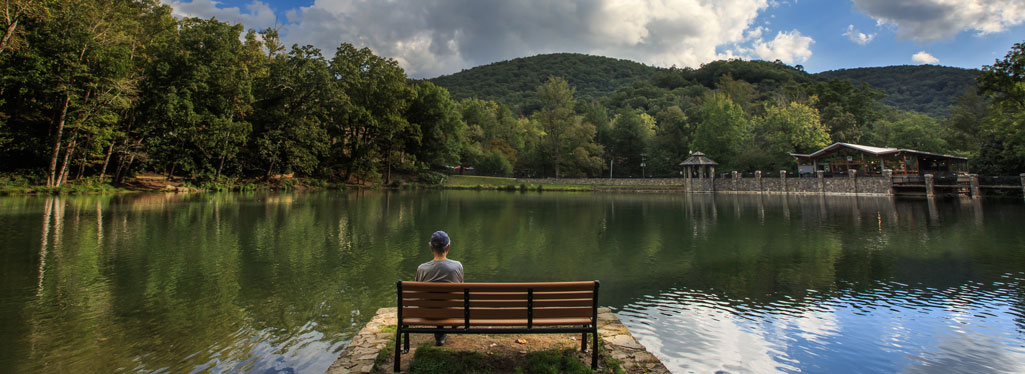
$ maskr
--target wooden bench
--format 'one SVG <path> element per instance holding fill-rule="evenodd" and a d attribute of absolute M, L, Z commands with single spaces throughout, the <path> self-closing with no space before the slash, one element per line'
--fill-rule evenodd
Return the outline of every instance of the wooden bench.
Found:
<path fill-rule="evenodd" d="M 599 281 L 576 282 L 521 283 L 442 283 L 397 281 L 398 316 L 394 370 L 400 371 L 401 354 L 409 351 L 409 333 L 494 334 L 582 333 L 581 350 L 587 352 L 587 333 L 592 334 L 593 343 L 591 368 L 596 370 L 598 357 L 597 310 Z"/>

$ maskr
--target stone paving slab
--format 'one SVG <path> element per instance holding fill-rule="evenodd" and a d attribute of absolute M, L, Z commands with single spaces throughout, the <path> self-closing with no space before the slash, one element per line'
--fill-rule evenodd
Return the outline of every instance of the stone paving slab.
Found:
<path fill-rule="evenodd" d="M 375 315 L 340 354 L 338 358 L 327 370 L 327 374 L 371 373 L 374 369 L 374 362 L 381 350 L 393 343 L 394 331 L 389 332 L 381 331 L 384 326 L 395 326 L 397 314 L 396 308 L 380 308 Z M 640 344 L 609 308 L 598 308 L 599 334 L 603 341 L 607 354 L 618 361 L 623 369 L 628 373 L 668 374 L 669 370 L 653 355 Z"/>

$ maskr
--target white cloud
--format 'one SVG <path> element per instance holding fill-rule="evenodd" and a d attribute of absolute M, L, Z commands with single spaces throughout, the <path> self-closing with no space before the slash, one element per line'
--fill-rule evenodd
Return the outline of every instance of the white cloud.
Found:
<path fill-rule="evenodd" d="M 795 29 L 789 32 L 779 32 L 772 41 L 766 42 L 760 40 L 754 43 L 754 52 L 762 59 L 772 61 L 778 59 L 788 64 L 801 63 L 806 61 L 812 54 L 810 46 L 814 41 L 811 37 L 805 36 Z"/>
<path fill-rule="evenodd" d="M 339 44 L 346 42 L 370 48 L 380 55 L 396 59 L 411 77 L 430 77 L 497 61 L 543 53 L 566 52 L 584 53 L 629 59 L 659 66 L 696 67 L 713 60 L 737 56 L 777 59 L 789 62 L 807 60 L 812 53 L 808 47 L 813 40 L 795 31 L 779 33 L 773 41 L 763 42 L 762 35 L 771 32 L 763 26 L 753 25 L 759 14 L 774 5 L 767 0 L 529 0 L 507 1 L 455 0 L 317 0 L 310 6 L 286 10 L 287 24 L 279 26 L 285 43 L 311 44 L 321 49 L 325 56 L 332 56 Z M 243 13 L 239 8 L 217 8 L 215 0 L 163 0 L 175 9 L 175 14 L 242 22 L 249 28 L 262 28 L 274 25 L 275 15 L 264 3 L 254 0 Z"/>
<path fill-rule="evenodd" d="M 939 62 L 939 59 L 924 51 L 920 51 L 912 56 L 912 61 L 919 64 L 935 64 Z"/>
<path fill-rule="evenodd" d="M 163 0 L 166 4 L 172 7 L 172 14 L 178 17 L 195 17 L 207 19 L 212 17 L 225 22 L 244 24 L 247 28 L 262 29 L 275 26 L 276 22 L 276 17 L 273 11 L 267 4 L 257 0 L 251 2 L 245 7 L 248 12 L 244 12 L 238 7 L 217 8 L 219 2 L 214 0 L 192 0 L 188 2 L 181 0 Z"/>
<path fill-rule="evenodd" d="M 871 34 L 866 34 L 859 31 L 855 29 L 853 25 L 849 25 L 848 29 L 843 35 L 853 42 L 860 45 L 866 45 L 874 39 L 876 35 L 875 33 Z"/>
<path fill-rule="evenodd" d="M 973 31 L 980 35 L 1002 32 L 1011 27 L 1025 23 L 1025 1 L 1019 0 L 904 0 L 900 1 L 888 0 L 853 0 L 857 8 L 875 19 L 877 23 L 896 26 L 899 37 L 924 42 L 931 42 L 952 37 L 963 31 Z"/>

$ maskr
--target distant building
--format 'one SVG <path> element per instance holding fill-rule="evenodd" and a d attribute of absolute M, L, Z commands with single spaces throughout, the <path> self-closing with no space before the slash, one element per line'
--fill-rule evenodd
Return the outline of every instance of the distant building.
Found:
<path fill-rule="evenodd" d="M 889 169 L 893 171 L 893 175 L 915 175 L 933 174 L 938 175 L 963 174 L 968 172 L 967 158 L 963 157 L 905 149 L 876 147 L 845 143 L 835 143 L 810 154 L 789 154 L 797 159 L 799 175 L 813 174 L 820 170 L 826 173 L 846 173 L 850 170 L 857 170 L 859 175 L 881 175 L 884 169 Z"/>

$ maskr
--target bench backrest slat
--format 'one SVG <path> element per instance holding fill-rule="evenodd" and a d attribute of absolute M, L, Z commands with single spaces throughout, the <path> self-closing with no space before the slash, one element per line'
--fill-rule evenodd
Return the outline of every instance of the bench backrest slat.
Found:
<path fill-rule="evenodd" d="M 594 287 L 594 282 L 560 282 L 538 283 L 452 283 L 430 282 L 403 282 L 403 291 L 461 292 L 465 288 L 469 287 L 472 292 L 486 292 L 490 291 L 511 292 L 526 292 L 529 288 L 537 292 L 572 291 L 593 291 Z"/>

